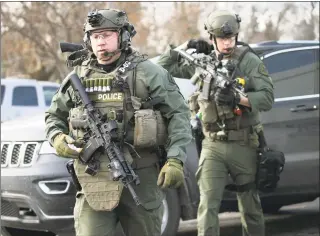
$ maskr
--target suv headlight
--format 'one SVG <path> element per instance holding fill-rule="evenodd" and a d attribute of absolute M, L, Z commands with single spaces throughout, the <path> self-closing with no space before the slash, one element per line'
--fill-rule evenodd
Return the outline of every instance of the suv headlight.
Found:
<path fill-rule="evenodd" d="M 56 154 L 57 156 L 56 150 L 50 145 L 49 141 L 44 141 L 41 146 L 39 153 L 39 155 L 44 154 Z"/>

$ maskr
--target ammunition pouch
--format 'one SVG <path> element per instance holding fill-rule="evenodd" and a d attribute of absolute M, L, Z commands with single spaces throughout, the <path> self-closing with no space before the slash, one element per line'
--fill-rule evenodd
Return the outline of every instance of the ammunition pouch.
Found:
<path fill-rule="evenodd" d="M 198 92 L 195 92 L 190 96 L 188 100 L 189 109 L 191 112 L 193 118 L 198 112 L 200 108 L 198 102 L 198 98 L 200 94 L 200 92 L 196 91 Z"/>
<path fill-rule="evenodd" d="M 74 138 L 76 140 L 83 140 L 83 139 L 85 135 L 85 130 L 87 127 L 87 116 L 85 113 L 83 106 L 79 106 L 75 108 L 72 108 L 69 112 L 69 128 L 70 136 Z"/>
<path fill-rule="evenodd" d="M 233 108 L 229 106 L 218 106 L 216 103 L 216 106 L 217 114 L 220 120 L 225 120 L 233 118 L 235 116 L 233 110 Z"/>
<path fill-rule="evenodd" d="M 201 118 L 202 122 L 206 123 L 211 122 L 213 123 L 217 121 L 218 119 L 218 113 L 216 104 L 214 101 L 202 99 L 200 97 L 198 100 L 199 107 L 199 111 L 201 114 Z"/>
<path fill-rule="evenodd" d="M 164 145 L 168 137 L 167 130 L 164 120 L 160 112 L 150 109 L 143 109 L 135 111 L 134 141 L 134 146 L 137 148 L 147 148 L 156 147 L 162 145 Z"/>

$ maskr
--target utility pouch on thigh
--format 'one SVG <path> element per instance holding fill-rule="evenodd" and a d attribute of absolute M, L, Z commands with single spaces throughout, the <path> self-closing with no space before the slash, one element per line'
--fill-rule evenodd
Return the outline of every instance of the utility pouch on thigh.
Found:
<path fill-rule="evenodd" d="M 135 117 L 134 138 L 134 146 L 137 148 L 141 148 L 156 147 L 157 145 L 157 124 L 157 117 L 155 113 L 152 109 L 141 109 L 143 110 L 139 110 L 135 111 Z"/>
<path fill-rule="evenodd" d="M 259 162 L 257 179 L 257 183 L 260 191 L 265 192 L 270 192 L 274 191 L 277 187 L 278 182 L 280 179 L 280 175 L 282 172 L 284 168 L 285 162 L 285 157 L 283 152 L 275 150 L 273 150 L 269 148 L 265 148 L 264 150 L 260 150 L 258 153 L 259 157 Z"/>
<path fill-rule="evenodd" d="M 217 107 L 214 101 L 199 99 L 198 101 L 199 107 L 199 111 L 201 114 L 201 119 L 203 123 L 213 123 L 217 121 L 218 115 L 217 111 Z"/>

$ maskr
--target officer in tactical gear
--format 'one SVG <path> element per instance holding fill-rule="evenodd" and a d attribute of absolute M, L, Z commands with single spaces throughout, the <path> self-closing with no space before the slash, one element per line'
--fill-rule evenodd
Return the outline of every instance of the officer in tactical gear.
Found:
<path fill-rule="evenodd" d="M 84 42 L 85 48 L 70 55 L 66 64 L 74 67 L 73 71 L 65 78 L 54 97 L 45 117 L 47 137 L 59 156 L 74 159 L 74 171 L 81 187 L 77 192 L 74 213 L 76 235 L 81 236 L 108 235 L 114 235 L 117 222 L 120 222 L 126 235 L 160 235 L 163 210 L 162 201 L 164 197 L 163 188 L 177 188 L 184 182 L 183 165 L 186 159 L 186 147 L 190 142 L 192 137 L 189 124 L 190 114 L 188 107 L 175 82 L 169 73 L 161 67 L 147 60 L 146 56 L 140 54 L 130 47 L 131 39 L 136 33 L 134 27 L 129 21 L 125 12 L 114 9 L 103 9 L 89 12 L 84 27 Z M 74 74 L 78 75 L 87 94 L 106 121 L 116 121 L 117 131 L 114 142 L 124 154 L 125 159 L 130 164 L 140 180 L 140 185 L 132 185 L 141 205 L 136 205 L 129 192 L 120 181 L 113 179 L 108 167 L 109 163 L 108 156 L 102 151 L 95 156 L 98 162 L 96 173 L 91 175 L 86 170 L 87 166 L 79 160 L 87 140 L 86 128 L 86 112 L 78 95 L 71 85 L 70 78 Z M 160 167 L 159 162 L 164 157 L 164 163 Z"/>
<path fill-rule="evenodd" d="M 254 182 L 257 170 L 257 162 L 258 134 L 261 128 L 259 112 L 271 110 L 274 101 L 273 84 L 263 63 L 247 46 L 237 47 L 237 41 L 241 20 L 239 16 L 228 11 L 218 11 L 210 14 L 206 20 L 205 26 L 214 48 L 202 39 L 190 40 L 177 48 L 181 49 L 195 48 L 197 53 L 209 55 L 213 63 L 226 60 L 234 64 L 232 80 L 242 81 L 242 88 L 246 96 L 236 91 L 233 86 L 217 87 L 211 86 L 209 99 L 204 99 L 202 88 L 204 81 L 199 80 L 200 85 L 197 90 L 189 99 L 189 107 L 193 115 L 200 119 L 204 136 L 198 169 L 196 175 L 200 191 L 200 202 L 198 210 L 198 236 L 219 236 L 219 225 L 218 214 L 228 175 L 230 175 L 237 186 L 237 199 L 243 227 L 242 234 L 246 235 L 265 236 L 264 218 L 256 185 L 248 184 Z M 197 72 L 194 65 L 179 54 L 177 49 L 170 45 L 160 58 L 158 64 L 164 67 L 174 76 L 181 78 L 189 78 Z"/>

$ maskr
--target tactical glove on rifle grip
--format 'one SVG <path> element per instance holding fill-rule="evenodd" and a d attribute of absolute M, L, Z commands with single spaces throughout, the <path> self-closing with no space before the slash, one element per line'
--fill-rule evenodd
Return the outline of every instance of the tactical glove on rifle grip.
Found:
<path fill-rule="evenodd" d="M 61 133 L 57 135 L 56 135 L 53 142 L 53 146 L 55 149 L 58 155 L 64 157 L 76 159 L 79 157 L 79 152 L 71 148 L 70 148 L 68 144 L 75 144 L 76 142 L 73 138 L 68 135 L 64 134 L 65 133 Z"/>
<path fill-rule="evenodd" d="M 184 177 L 182 162 L 180 160 L 173 158 L 169 158 L 165 164 L 162 168 L 158 177 L 157 185 L 161 187 L 162 188 L 177 188 L 183 183 Z"/>
<path fill-rule="evenodd" d="M 202 39 L 190 39 L 187 45 L 188 50 L 190 48 L 194 48 L 196 49 L 196 53 L 203 53 L 207 55 L 209 55 L 211 53 L 212 49 L 212 45 L 209 44 L 209 43 Z"/>
<path fill-rule="evenodd" d="M 219 106 L 228 105 L 226 106 L 235 107 L 240 101 L 240 94 L 238 93 L 230 86 L 231 87 L 223 88 L 225 89 L 218 88 L 215 94 L 215 100 Z"/>

